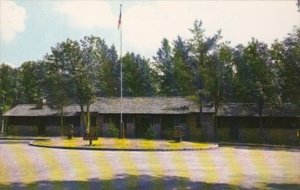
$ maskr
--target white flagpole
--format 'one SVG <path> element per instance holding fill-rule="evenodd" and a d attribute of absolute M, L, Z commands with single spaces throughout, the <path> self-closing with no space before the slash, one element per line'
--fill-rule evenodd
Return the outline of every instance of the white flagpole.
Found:
<path fill-rule="evenodd" d="M 120 37 L 120 79 L 121 77 L 120 86 L 121 86 L 120 91 L 120 95 L 121 97 L 120 102 L 121 106 L 120 115 L 120 138 L 123 139 L 124 137 L 124 131 L 123 114 L 123 74 L 122 57 L 122 19 L 122 4 L 120 4 L 120 12 L 119 21 Z"/>

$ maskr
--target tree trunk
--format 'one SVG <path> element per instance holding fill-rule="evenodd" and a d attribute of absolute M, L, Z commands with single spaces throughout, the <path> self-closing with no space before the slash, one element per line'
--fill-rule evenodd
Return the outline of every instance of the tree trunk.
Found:
<path fill-rule="evenodd" d="M 89 109 L 90 107 L 90 103 L 88 102 L 86 106 L 87 108 L 85 113 L 84 108 L 82 104 L 80 104 L 80 106 L 82 114 L 85 127 L 85 131 L 88 138 L 89 136 L 89 146 L 92 146 L 91 132 L 90 129 L 90 113 Z"/>
<path fill-rule="evenodd" d="M 87 119 L 86 123 L 88 134 L 89 138 L 90 136 L 89 141 L 89 146 L 92 146 L 92 134 L 90 126 L 90 109 L 89 111 L 90 106 L 89 101 L 87 105 L 86 115 L 86 119 Z"/>

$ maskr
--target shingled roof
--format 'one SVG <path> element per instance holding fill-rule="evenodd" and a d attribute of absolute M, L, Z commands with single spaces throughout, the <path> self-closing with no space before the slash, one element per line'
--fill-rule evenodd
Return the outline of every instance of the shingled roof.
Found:
<path fill-rule="evenodd" d="M 19 104 L 10 110 L 5 113 L 4 116 L 25 116 L 23 117 L 32 116 L 55 116 L 59 115 L 59 114 L 58 110 L 52 109 L 51 108 L 47 106 L 43 106 L 43 108 L 37 108 L 35 104 Z M 64 115 L 67 116 L 73 116 L 80 112 L 80 107 L 77 105 L 70 105 L 64 109 Z"/>
<path fill-rule="evenodd" d="M 123 98 L 122 105 L 123 103 L 123 113 L 128 114 L 184 114 L 198 112 L 198 108 L 196 104 L 186 98 L 180 97 L 134 97 L 130 98 L 126 97 L 128 98 Z M 37 109 L 35 105 L 31 104 L 21 104 L 13 108 L 4 114 L 4 116 L 49 116 L 58 115 L 58 111 L 51 109 L 47 106 L 45 106 L 41 109 Z M 120 114 L 120 98 L 97 98 L 97 101 L 92 104 L 89 111 L 93 112 L 105 114 Z M 80 111 L 80 107 L 77 105 L 70 105 L 65 108 L 65 115 L 70 116 L 78 114 Z M 204 108 L 202 112 L 213 112 L 212 108 Z"/>
<path fill-rule="evenodd" d="M 126 114 L 182 114 L 195 113 L 199 112 L 199 107 L 192 101 L 186 98 L 182 97 L 127 97 L 122 100 L 123 106 L 123 113 Z M 222 116 L 226 117 L 237 116 L 241 117 L 245 116 L 250 117 L 248 116 L 257 117 L 258 115 L 257 106 L 254 104 L 228 103 L 230 104 L 221 105 L 218 112 L 218 116 Z M 59 115 L 58 111 L 45 106 L 41 109 L 36 108 L 36 105 L 32 104 L 21 104 L 13 108 L 4 114 L 4 116 L 55 116 Z M 91 105 L 90 110 L 92 112 L 103 114 L 120 114 L 120 98 L 97 98 L 97 101 Z M 280 107 L 275 107 L 267 104 L 263 110 L 263 116 L 300 117 L 300 108 L 291 104 L 285 104 Z M 64 116 L 72 116 L 79 115 L 80 111 L 79 105 L 69 105 L 64 110 Z M 213 106 L 203 108 L 203 113 L 213 113 L 214 109 Z"/>
<path fill-rule="evenodd" d="M 185 98 L 181 97 L 134 97 L 132 98 L 123 98 L 122 105 L 123 103 L 123 112 L 130 114 L 183 114 L 195 112 L 198 112 L 199 109 L 195 103 Z M 113 113 L 120 113 L 120 98 L 99 98 L 96 102 L 92 104 L 91 108 L 94 112 L 106 114 Z M 207 112 L 213 111 L 209 109 L 205 109 L 206 113 Z"/>
<path fill-rule="evenodd" d="M 254 104 L 233 103 L 232 103 L 229 103 L 221 106 L 218 112 L 218 116 L 223 116 L 228 117 L 233 116 L 237 116 L 241 117 L 245 116 L 250 117 L 248 116 L 257 117 L 259 116 L 257 106 Z M 264 106 L 264 108 L 262 114 L 263 117 L 300 117 L 300 107 L 297 106 L 292 104 L 284 104 L 280 106 L 273 106 L 269 104 L 268 104 Z"/>

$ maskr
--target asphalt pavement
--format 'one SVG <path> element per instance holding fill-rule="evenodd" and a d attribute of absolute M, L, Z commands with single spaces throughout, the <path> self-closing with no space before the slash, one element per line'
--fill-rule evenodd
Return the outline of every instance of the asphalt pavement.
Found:
<path fill-rule="evenodd" d="M 216 149 L 195 151 L 153 152 L 98 151 L 53 149 L 28 146 L 29 140 L 0 140 L 0 189 L 300 189 L 300 151 L 284 150 L 252 149 L 237 147 L 220 147 Z"/>

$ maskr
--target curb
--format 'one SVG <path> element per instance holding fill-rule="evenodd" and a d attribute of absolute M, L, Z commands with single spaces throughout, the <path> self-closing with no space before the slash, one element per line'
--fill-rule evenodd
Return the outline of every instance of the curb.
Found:
<path fill-rule="evenodd" d="M 101 151 L 133 151 L 148 152 L 159 151 L 157 152 L 175 151 L 193 151 L 206 150 L 218 148 L 220 146 L 217 144 L 215 144 L 210 147 L 206 148 L 192 148 L 174 149 L 137 149 L 123 148 L 125 149 L 111 148 L 100 148 L 79 147 L 74 147 L 58 146 L 54 146 L 42 145 L 34 144 L 34 140 L 29 143 L 30 146 L 48 148 L 64 149 L 69 150 L 82 150 Z"/>
<path fill-rule="evenodd" d="M 46 137 L 44 138 L 27 137 L 0 137 L 0 140 L 32 140 L 30 141 L 37 140 L 42 140 L 40 141 L 44 140 L 48 140 L 51 139 Z"/>
<path fill-rule="evenodd" d="M 295 146 L 281 145 L 277 145 L 263 144 L 259 144 L 243 143 L 234 143 L 220 142 L 219 145 L 221 147 L 243 147 L 248 148 L 269 149 L 282 150 L 291 149 L 296 150 L 300 150 L 300 146 Z"/>

